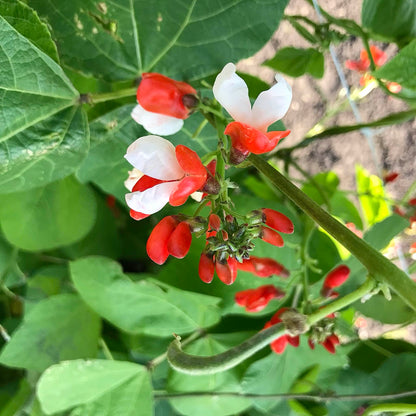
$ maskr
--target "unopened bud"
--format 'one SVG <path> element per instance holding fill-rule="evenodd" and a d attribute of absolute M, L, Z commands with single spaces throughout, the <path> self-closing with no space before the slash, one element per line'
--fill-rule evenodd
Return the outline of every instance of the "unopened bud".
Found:
<path fill-rule="evenodd" d="M 229 160 L 232 165 L 238 165 L 244 161 L 249 155 L 249 152 L 244 152 L 244 153 L 237 149 L 233 147 L 232 147 L 230 151 Z"/>
<path fill-rule="evenodd" d="M 189 109 L 193 109 L 197 106 L 198 102 L 199 101 L 197 96 L 193 94 L 186 94 L 182 97 L 182 101 L 185 107 L 186 107 Z"/>

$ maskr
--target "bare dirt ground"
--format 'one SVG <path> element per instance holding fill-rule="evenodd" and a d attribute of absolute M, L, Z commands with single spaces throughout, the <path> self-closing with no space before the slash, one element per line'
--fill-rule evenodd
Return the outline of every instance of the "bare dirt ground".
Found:
<path fill-rule="evenodd" d="M 367 138 L 360 131 L 334 136 L 328 139 L 316 141 L 307 147 L 296 151 L 295 155 L 303 169 L 311 174 L 331 170 L 340 177 L 340 189 L 355 190 L 355 165 L 360 164 L 372 173 L 377 174 L 382 170 L 399 172 L 399 178 L 386 186 L 391 197 L 400 199 L 415 179 L 416 165 L 416 119 L 402 124 L 371 130 L 370 134 L 374 144 L 373 153 Z M 293 88 L 293 100 L 290 108 L 283 121 L 291 133 L 281 147 L 290 147 L 302 140 L 306 133 L 337 103 L 342 86 L 329 52 L 325 56 L 325 73 L 322 79 L 316 79 L 307 75 L 297 78 L 285 77 Z M 272 84 L 274 80 L 274 71 L 260 64 L 273 57 L 278 49 L 289 46 L 310 48 L 310 45 L 295 30 L 288 22 L 283 20 L 270 42 L 252 58 L 240 62 L 238 67 L 241 71 L 251 73 Z M 377 88 L 357 103 L 362 122 L 373 121 L 392 113 L 407 110 L 407 105 L 402 101 L 386 95 L 381 89 Z M 357 60 L 363 47 L 361 39 L 351 38 L 344 42 L 334 46 L 337 58 L 343 70 L 351 91 L 359 86 L 359 75 L 345 68 L 345 60 Z M 362 0 L 320 0 L 319 4 L 328 12 L 336 17 L 347 18 L 360 22 Z M 303 15 L 318 22 L 317 11 L 303 0 L 291 0 L 285 11 L 287 15 Z M 325 127 L 353 124 L 358 123 L 348 104 L 344 111 L 340 112 L 327 123 Z M 375 337 L 393 328 L 369 320 L 364 329 L 363 337 Z M 398 52 L 394 45 L 372 42 L 392 57 Z M 399 336 L 416 343 L 416 328 L 415 324 Z M 410 243 L 416 240 L 416 236 L 401 238 L 402 251 L 407 252 Z M 291 171 L 290 176 L 299 177 L 297 172 Z"/>

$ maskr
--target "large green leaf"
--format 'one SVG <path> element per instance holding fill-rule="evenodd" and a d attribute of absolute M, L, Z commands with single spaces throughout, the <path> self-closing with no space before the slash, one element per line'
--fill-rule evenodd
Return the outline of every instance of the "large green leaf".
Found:
<path fill-rule="evenodd" d="M 302 48 L 287 47 L 279 50 L 273 58 L 265 62 L 264 65 L 268 66 L 276 70 L 284 73 L 290 76 L 297 77 L 308 73 L 317 78 L 322 78 L 324 71 L 324 57 L 322 53 L 315 49 L 311 48 L 304 49 Z"/>
<path fill-rule="evenodd" d="M 25 192 L 3 195 L 0 207 L 0 223 L 6 238 L 17 247 L 34 251 L 54 248 L 72 243 L 84 237 L 93 226 L 96 214 L 96 204 L 93 192 L 85 186 L 81 185 L 72 177 L 68 177 L 60 181 L 52 183 L 44 187 L 33 189 Z"/>
<path fill-rule="evenodd" d="M 60 67 L 48 56 L 11 26 L 4 18 L 0 16 L 0 36 L 2 43 L 0 54 L 0 89 L 2 97 L 2 110 L 0 114 L 0 193 L 6 193 L 40 186 L 61 178 L 73 172 L 85 156 L 88 149 L 88 129 L 84 113 L 75 106 L 78 98 L 78 94 Z"/>
<path fill-rule="evenodd" d="M 37 387 L 37 395 L 43 410 L 48 415 L 78 407 L 72 414 L 79 416 L 110 416 L 114 415 L 133 416 L 151 416 L 153 402 L 150 379 L 145 367 L 129 362 L 97 360 L 76 360 L 67 361 L 49 368 L 40 378 Z"/>
<path fill-rule="evenodd" d="M 362 22 L 363 26 L 371 30 L 373 34 L 386 40 L 403 42 L 416 36 L 416 0 L 364 0 L 362 7 Z"/>
<path fill-rule="evenodd" d="M 88 305 L 103 317 L 124 331 L 132 333 L 143 333 L 158 336 L 168 336 L 175 332 L 183 334 L 193 331 L 199 328 L 208 327 L 218 322 L 220 315 L 217 305 L 219 299 L 176 289 L 164 284 L 160 285 L 144 280 L 134 283 L 123 273 L 120 265 L 112 260 L 102 257 L 89 257 L 71 263 L 71 276 L 76 288 Z"/>
<path fill-rule="evenodd" d="M 398 82 L 403 87 L 414 89 L 416 89 L 416 39 L 405 47 L 390 61 L 375 72 L 375 76 L 392 81 Z M 415 18 L 416 20 L 416 13 Z"/>
<path fill-rule="evenodd" d="M 30 8 L 25 4 L 18 0 L 0 0 L 0 15 L 22 35 L 31 41 L 34 45 L 53 59 L 58 63 L 58 58 L 56 46 L 52 39 L 46 24 L 42 23 L 35 11 Z"/>
<path fill-rule="evenodd" d="M 236 368 L 216 374 L 198 376 L 192 375 L 188 375 L 173 371 L 169 374 L 167 385 L 168 390 L 174 392 L 211 391 L 241 392 L 241 388 L 239 380 L 241 375 L 241 369 Z M 192 416 L 201 414 L 200 410 L 203 409 L 205 414 L 221 416 L 232 415 L 241 412 L 252 404 L 251 399 L 225 397 L 221 398 L 214 396 L 209 397 L 197 397 L 193 399 L 176 399 L 170 401 L 173 406 L 180 414 Z M 194 342 L 186 348 L 186 352 L 192 354 L 200 356 L 214 355 L 222 352 L 246 339 L 249 335 L 244 334 L 210 334 Z"/>
<path fill-rule="evenodd" d="M 97 315 L 88 308 L 78 296 L 70 294 L 62 294 L 41 301 L 32 309 L 22 324 L 12 335 L 11 339 L 0 354 L 0 362 L 7 366 L 23 368 L 36 371 L 43 371 L 51 365 L 63 360 L 94 357 L 96 356 L 100 326 L 100 321 Z"/>
<path fill-rule="evenodd" d="M 266 43 L 276 29 L 288 0 L 219 0 L 214 2 L 210 0 L 192 0 L 184 2 L 179 0 L 160 0 L 156 2 L 144 0 L 120 0 L 116 2 L 98 2 L 91 0 L 74 0 L 70 2 L 63 0 L 30 0 L 29 3 L 43 16 L 47 18 L 53 30 L 63 62 L 70 67 L 96 76 L 114 80 L 135 78 L 143 72 L 155 71 L 184 79 L 201 78 L 218 71 L 226 63 L 250 56 Z"/>

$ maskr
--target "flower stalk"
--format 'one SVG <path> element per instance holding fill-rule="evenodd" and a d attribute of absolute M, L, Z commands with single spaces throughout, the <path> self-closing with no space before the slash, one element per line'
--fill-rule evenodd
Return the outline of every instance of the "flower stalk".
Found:
<path fill-rule="evenodd" d="M 305 194 L 296 186 L 268 163 L 258 156 L 251 154 L 249 160 L 255 168 L 265 176 L 285 195 L 290 199 L 310 217 L 325 230 L 346 248 L 367 268 L 369 274 L 377 280 L 388 284 L 412 309 L 416 310 L 416 284 L 401 270 L 380 253 L 363 240 L 358 237 L 340 222 L 335 219 Z"/>

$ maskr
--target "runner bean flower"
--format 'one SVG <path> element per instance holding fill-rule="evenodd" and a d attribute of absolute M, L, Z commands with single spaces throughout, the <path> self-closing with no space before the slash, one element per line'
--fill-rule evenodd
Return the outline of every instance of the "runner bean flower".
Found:
<path fill-rule="evenodd" d="M 248 88 L 243 79 L 236 74 L 236 68 L 234 64 L 228 63 L 216 78 L 213 88 L 213 92 L 216 99 L 228 112 L 235 121 L 229 123 L 224 132 L 231 137 L 232 147 L 230 161 L 235 164 L 241 163 L 249 153 L 261 154 L 273 150 L 280 140 L 288 135 L 291 131 L 276 131 L 266 132 L 269 126 L 283 117 L 288 110 L 292 97 L 291 87 L 280 74 L 275 77 L 277 83 L 268 90 L 261 92 L 251 107 L 248 92 Z"/>
<path fill-rule="evenodd" d="M 190 85 L 184 82 L 177 81 L 157 73 L 143 73 L 142 78 L 137 91 L 137 99 L 138 103 L 131 113 L 133 119 L 151 133 L 155 134 L 168 135 L 174 134 L 182 128 L 184 119 L 188 117 L 192 109 L 197 103 L 196 90 Z"/>
<path fill-rule="evenodd" d="M 196 153 L 183 145 L 173 146 L 169 141 L 158 136 L 151 135 L 139 138 L 128 147 L 125 157 L 131 164 L 143 174 L 134 185 L 131 193 L 126 194 L 126 203 L 132 211 L 131 216 L 135 219 L 140 219 L 159 211 L 168 203 L 173 206 L 182 205 L 192 193 L 201 189 L 207 180 L 207 171 Z"/>

